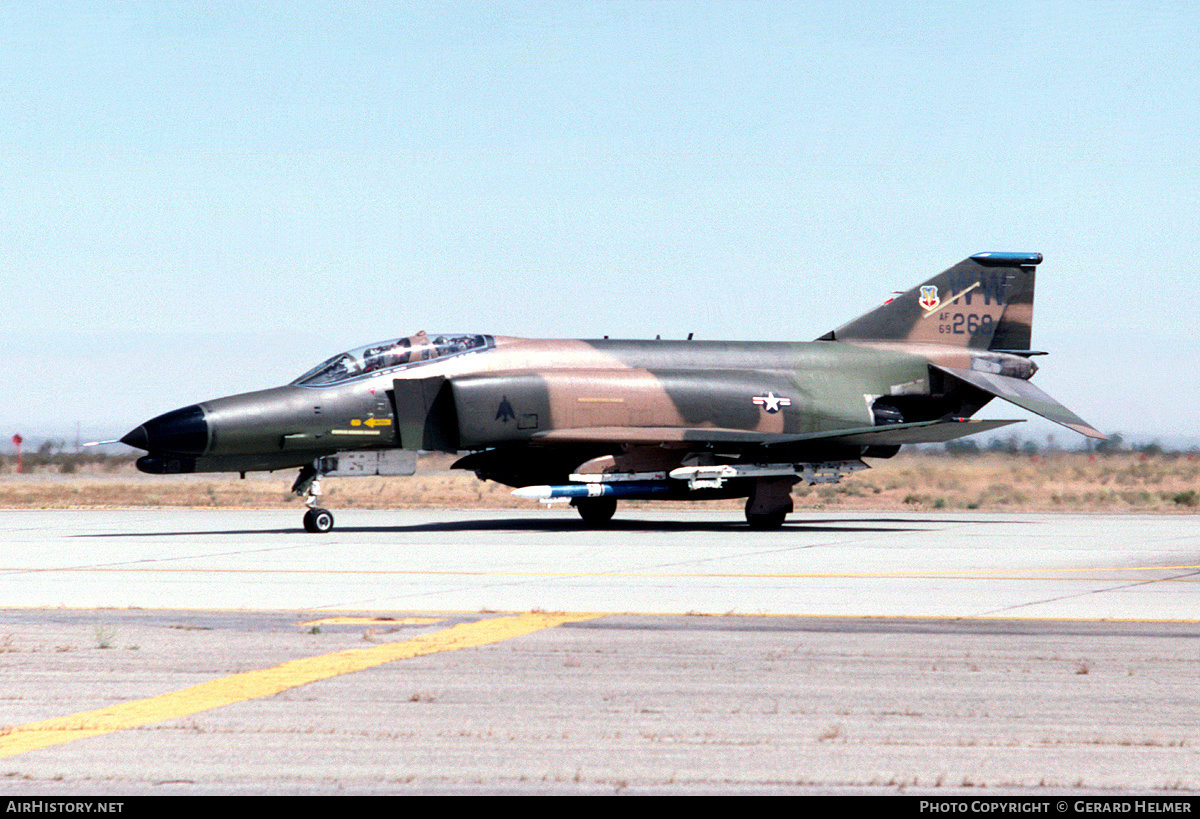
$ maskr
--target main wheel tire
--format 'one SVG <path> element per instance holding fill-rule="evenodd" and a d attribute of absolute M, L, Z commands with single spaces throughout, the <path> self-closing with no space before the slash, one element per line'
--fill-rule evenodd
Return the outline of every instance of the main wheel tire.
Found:
<path fill-rule="evenodd" d="M 787 514 L 784 510 L 783 511 L 757 514 L 746 513 L 746 518 L 749 525 L 752 530 L 763 531 L 779 529 L 785 521 Z"/>
<path fill-rule="evenodd" d="M 574 505 L 585 524 L 592 526 L 604 526 L 611 520 L 615 513 L 617 505 L 617 499 L 608 497 L 600 497 L 598 498 L 579 498 L 575 500 Z"/>
<path fill-rule="evenodd" d="M 325 509 L 319 508 L 312 508 L 305 513 L 303 521 L 305 530 L 310 533 L 326 533 L 333 529 L 334 523 L 334 518 L 331 512 Z"/>

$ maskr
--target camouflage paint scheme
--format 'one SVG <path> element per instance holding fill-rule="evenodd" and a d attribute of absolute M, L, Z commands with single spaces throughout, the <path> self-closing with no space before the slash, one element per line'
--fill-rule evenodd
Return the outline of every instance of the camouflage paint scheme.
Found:
<path fill-rule="evenodd" d="M 945 441 L 1014 422 L 968 420 L 996 395 L 1093 438 L 1105 436 L 1027 381 L 1037 370 L 1030 347 L 1035 272 L 1041 254 L 981 253 L 809 343 L 597 340 L 538 340 L 465 334 L 418 334 L 337 355 L 287 386 L 202 402 L 152 419 L 126 435 L 123 442 L 149 451 L 137 464 L 145 472 L 165 473 L 302 469 L 294 489 L 309 496 L 309 531 L 328 531 L 333 517 L 313 503 L 321 474 L 351 474 L 337 464 L 351 453 L 432 450 L 467 453 L 454 465 L 515 488 L 522 497 L 571 497 L 584 519 L 597 524 L 611 517 L 618 497 L 658 498 L 748 497 L 747 516 L 753 526 L 778 526 L 792 507 L 789 489 L 799 480 L 830 481 L 865 465 L 861 458 L 893 456 L 903 444 Z M 411 469 L 380 467 L 370 474 L 411 474 Z"/>

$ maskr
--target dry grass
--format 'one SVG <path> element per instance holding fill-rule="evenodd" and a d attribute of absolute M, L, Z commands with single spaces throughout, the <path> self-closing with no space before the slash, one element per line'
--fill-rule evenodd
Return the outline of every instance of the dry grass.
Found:
<path fill-rule="evenodd" d="M 798 509 L 859 510 L 918 510 L 1200 512 L 1200 455 L 1169 455 L 1060 453 L 1032 456 L 991 453 L 959 457 L 917 452 L 871 463 L 873 468 L 850 476 L 837 485 L 797 486 L 793 492 Z M 130 463 L 113 470 L 110 465 L 63 474 L 45 471 L 22 475 L 0 473 L 0 508 L 172 507 L 277 508 L 299 507 L 302 501 L 289 493 L 292 473 L 253 474 L 243 480 L 227 475 L 148 476 L 136 472 Z M 435 455 L 423 458 L 417 475 L 407 478 L 325 479 L 325 504 L 333 508 L 531 508 L 533 503 L 512 498 L 507 487 L 477 480 L 473 474 L 448 470 L 454 456 Z M 741 500 L 701 504 L 707 508 L 740 508 Z"/>
<path fill-rule="evenodd" d="M 1135 452 L 1104 455 L 1065 452 L 1034 456 L 993 453 L 956 457 L 922 453 L 902 454 L 889 461 L 872 463 L 873 469 L 850 476 L 838 485 L 827 487 L 798 487 L 793 491 L 801 505 L 809 507 L 868 509 L 933 509 L 1009 511 L 1197 512 L 1197 488 L 1200 484 L 1200 460 L 1190 455 L 1143 455 Z"/>

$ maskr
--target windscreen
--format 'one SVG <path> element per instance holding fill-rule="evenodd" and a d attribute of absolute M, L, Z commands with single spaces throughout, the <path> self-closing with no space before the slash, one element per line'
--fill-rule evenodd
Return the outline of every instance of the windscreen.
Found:
<path fill-rule="evenodd" d="M 424 364 L 461 354 L 484 351 L 495 347 L 493 336 L 476 334 L 428 334 L 422 331 L 412 336 L 368 345 L 336 355 L 306 373 L 291 384 L 301 386 L 326 386 L 385 371 L 394 371 Z"/>

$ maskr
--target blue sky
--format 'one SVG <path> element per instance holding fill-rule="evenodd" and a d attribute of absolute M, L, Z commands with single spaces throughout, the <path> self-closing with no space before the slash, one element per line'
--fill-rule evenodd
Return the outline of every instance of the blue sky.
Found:
<path fill-rule="evenodd" d="M 0 434 L 117 437 L 152 415 L 199 400 L 284 383 L 336 351 L 422 329 L 530 336 L 809 340 L 973 253 L 989 250 L 1041 251 L 1033 346 L 1050 351 L 1035 382 L 1102 430 L 1142 439 L 1199 439 L 1193 418 L 1200 385 L 1194 262 L 1200 255 L 1200 11 L 1193 3 L 880 3 L 654 2 L 308 3 L 121 2 L 7 3 L 0 12 L 0 280 L 5 295 Z M 1029 417 L 1017 408 L 988 407 L 991 417 Z M 1056 429 L 1026 423 L 1031 437 Z"/>

